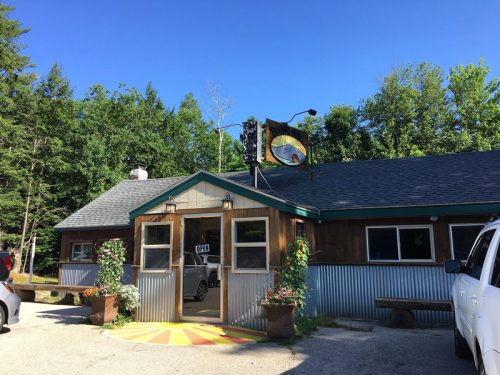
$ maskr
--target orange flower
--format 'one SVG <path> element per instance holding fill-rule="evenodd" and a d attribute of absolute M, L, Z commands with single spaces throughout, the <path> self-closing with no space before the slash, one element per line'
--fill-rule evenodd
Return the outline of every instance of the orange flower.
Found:
<path fill-rule="evenodd" d="M 298 253 L 301 254 L 302 254 L 302 252 L 299 248 Z"/>
<path fill-rule="evenodd" d="M 297 260 L 300 260 L 300 257 L 298 257 Z"/>
<path fill-rule="evenodd" d="M 301 247 L 303 245 L 303 241 L 301 241 L 300 243 Z"/>
<path fill-rule="evenodd" d="M 305 287 L 303 288 L 307 290 L 307 286 L 303 286 Z"/>
<path fill-rule="evenodd" d="M 305 264 L 303 264 L 303 267 L 305 267 Z"/>
<path fill-rule="evenodd" d="M 302 279 L 302 276 L 299 277 Z"/>

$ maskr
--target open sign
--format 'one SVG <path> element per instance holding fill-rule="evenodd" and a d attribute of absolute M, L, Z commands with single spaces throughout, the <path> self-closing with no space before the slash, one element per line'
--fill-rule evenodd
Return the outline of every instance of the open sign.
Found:
<path fill-rule="evenodd" d="M 197 245 L 195 246 L 195 250 L 197 254 L 203 253 L 207 253 L 210 252 L 209 244 L 203 244 L 201 245 Z"/>

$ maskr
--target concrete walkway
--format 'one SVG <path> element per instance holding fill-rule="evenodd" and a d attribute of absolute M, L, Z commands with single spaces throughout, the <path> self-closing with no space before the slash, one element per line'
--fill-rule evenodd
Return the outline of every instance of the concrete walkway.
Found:
<path fill-rule="evenodd" d="M 452 374 L 471 375 L 476 373 L 473 362 L 460 360 L 455 356 L 453 348 L 453 331 L 451 327 L 440 327 L 410 330 L 395 330 L 378 323 L 368 322 L 340 322 L 354 326 L 367 325 L 374 328 L 372 332 L 321 328 L 312 338 L 299 341 L 292 349 L 272 343 L 245 345 L 176 346 L 154 345 L 110 339 L 94 326 L 77 324 L 89 314 L 91 308 L 23 302 L 21 309 L 21 323 L 5 327 L 0 333 L 0 341 L 3 353 L 0 363 L 0 374 L 18 375 L 69 374 L 102 375 L 155 374 L 273 374 L 420 374 Z"/>

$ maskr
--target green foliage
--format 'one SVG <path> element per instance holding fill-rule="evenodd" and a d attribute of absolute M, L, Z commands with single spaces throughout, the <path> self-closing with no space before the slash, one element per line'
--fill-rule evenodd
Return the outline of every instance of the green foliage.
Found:
<path fill-rule="evenodd" d="M 140 306 L 140 296 L 138 288 L 132 284 L 122 285 L 119 292 L 120 296 L 120 304 L 119 309 L 121 314 L 125 315 L 127 311 L 130 312 L 135 308 Z"/>
<path fill-rule="evenodd" d="M 120 314 L 111 322 L 95 328 L 96 329 L 100 330 L 105 329 L 114 329 L 121 328 L 126 324 L 132 322 L 132 318 L 128 316 Z M 88 321 L 85 319 L 79 324 L 90 324 L 87 322 L 91 320 L 89 319 Z"/>
<path fill-rule="evenodd" d="M 98 295 L 108 295 L 118 293 L 121 291 L 121 283 L 120 279 L 124 273 L 123 268 L 123 263 L 125 260 L 125 255 L 126 249 L 124 248 L 123 241 L 117 238 L 106 241 L 97 251 L 97 263 L 99 266 L 98 277 L 95 284 L 98 286 Z"/>
<path fill-rule="evenodd" d="M 287 254 L 285 262 L 282 268 L 280 284 L 282 288 L 289 288 L 293 290 L 298 294 L 297 303 L 299 314 L 299 316 L 302 316 L 305 304 L 304 299 L 309 293 L 307 286 L 307 277 L 308 261 L 310 253 L 309 244 L 305 238 L 297 237 L 294 242 L 293 242 L 287 246 Z"/>

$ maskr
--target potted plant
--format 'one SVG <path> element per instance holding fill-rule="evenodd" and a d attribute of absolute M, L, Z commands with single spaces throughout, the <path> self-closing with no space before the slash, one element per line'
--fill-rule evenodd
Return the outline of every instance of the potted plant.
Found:
<path fill-rule="evenodd" d="M 87 290 L 84 295 L 88 296 L 91 304 L 91 314 L 89 317 L 93 324 L 98 325 L 102 325 L 113 321 L 119 314 L 121 280 L 120 279 L 123 274 L 123 263 L 125 259 L 125 249 L 122 240 L 117 238 L 106 241 L 97 251 L 97 263 L 99 266 L 98 277 L 96 280 L 95 287 Z"/>
<path fill-rule="evenodd" d="M 260 304 L 265 310 L 268 322 L 267 334 L 270 339 L 291 339 L 295 334 L 295 314 L 298 309 L 300 317 L 305 304 L 304 299 L 308 293 L 306 282 L 307 277 L 306 272 L 308 266 L 309 248 L 308 241 L 298 236 L 295 241 L 288 246 L 287 256 L 281 273 L 280 286 L 272 289 L 268 292 Z"/>

